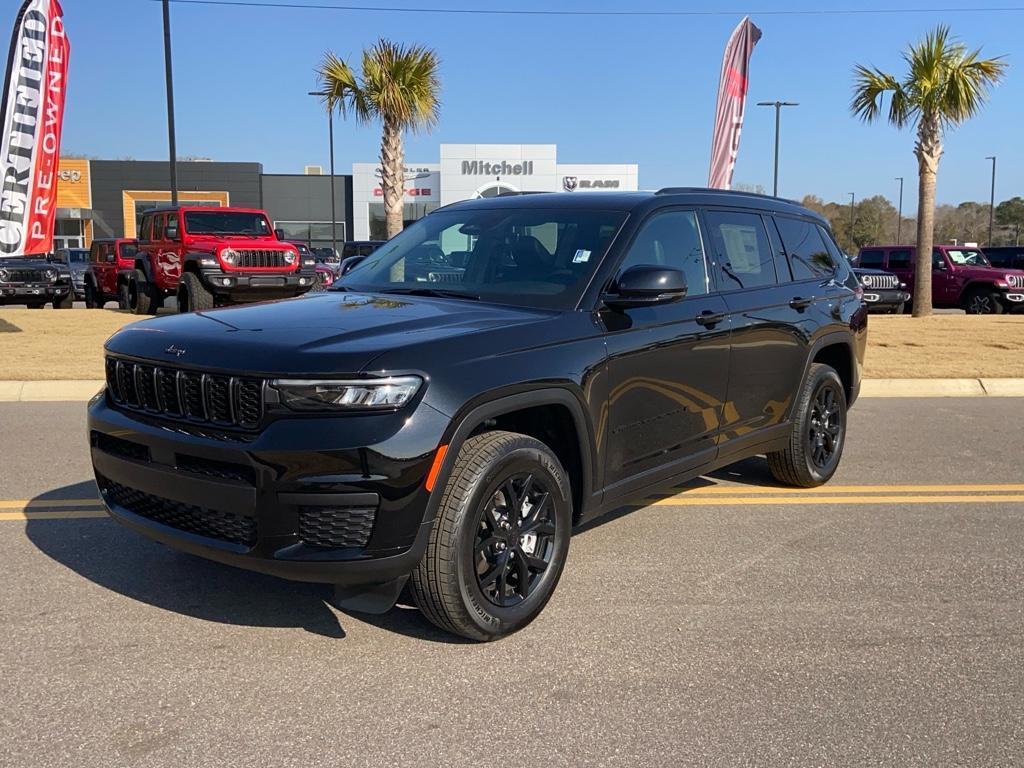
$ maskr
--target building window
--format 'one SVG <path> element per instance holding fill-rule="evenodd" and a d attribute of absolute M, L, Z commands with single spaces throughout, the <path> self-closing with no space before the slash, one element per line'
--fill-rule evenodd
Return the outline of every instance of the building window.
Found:
<path fill-rule="evenodd" d="M 369 211 L 369 223 L 370 239 L 380 241 L 388 240 L 386 222 L 385 206 L 381 203 L 371 203 L 368 205 Z M 439 203 L 403 203 L 403 226 L 407 226 L 439 207 Z"/>
<path fill-rule="evenodd" d="M 143 213 L 154 208 L 164 208 L 171 205 L 167 200 L 159 201 L 136 199 L 134 203 L 136 227 L 141 223 Z M 179 197 L 179 205 L 186 206 L 208 206 L 219 207 L 223 204 L 217 200 L 191 200 L 184 197 Z"/>
<path fill-rule="evenodd" d="M 303 242 L 311 249 L 332 247 L 331 222 L 314 222 L 274 221 L 275 228 L 283 230 L 285 240 Z M 346 238 L 345 222 L 337 222 L 334 241 L 339 244 L 344 242 Z"/>

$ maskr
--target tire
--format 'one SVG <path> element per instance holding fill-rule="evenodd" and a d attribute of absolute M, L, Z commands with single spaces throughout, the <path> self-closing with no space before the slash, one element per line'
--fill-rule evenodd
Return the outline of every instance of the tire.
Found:
<path fill-rule="evenodd" d="M 784 450 L 767 454 L 769 468 L 774 478 L 784 484 L 799 487 L 814 487 L 822 485 L 832 477 L 839 466 L 845 441 L 847 418 L 847 404 L 844 386 L 836 371 L 828 365 L 813 363 L 797 403 L 789 444 Z M 829 412 L 823 429 L 820 424 L 823 408 Z"/>
<path fill-rule="evenodd" d="M 555 589 L 566 560 L 572 524 L 572 506 L 568 477 L 554 453 L 543 443 L 526 435 L 494 430 L 468 439 L 460 450 L 446 487 L 431 531 L 426 553 L 412 574 L 410 584 L 414 600 L 426 617 L 438 627 L 473 640 L 490 642 L 523 628 L 541 612 Z M 530 502 L 526 518 L 501 514 L 517 505 L 521 508 Z M 536 533 L 532 542 L 520 534 L 520 526 L 531 526 Z"/>
<path fill-rule="evenodd" d="M 117 296 L 118 308 L 121 310 L 131 310 L 131 302 L 129 290 L 129 285 L 127 280 L 123 280 L 118 283 L 117 292 Z"/>
<path fill-rule="evenodd" d="M 105 302 L 99 297 L 92 281 L 87 279 L 85 286 L 85 303 L 87 309 L 102 309 Z"/>
<path fill-rule="evenodd" d="M 215 297 L 202 283 L 198 276 L 191 272 L 187 272 L 182 276 L 178 292 L 178 312 L 183 313 L 213 309 L 215 304 Z"/>
<path fill-rule="evenodd" d="M 45 305 L 44 303 L 40 303 L 36 302 L 38 303 L 31 303 L 27 305 L 28 310 L 29 309 L 42 309 Z"/>
<path fill-rule="evenodd" d="M 73 290 L 60 300 L 52 302 L 54 309 L 72 309 L 76 297 Z"/>
<path fill-rule="evenodd" d="M 1005 311 L 999 293 L 986 288 L 980 288 L 972 291 L 964 298 L 964 309 L 967 314 L 1001 314 Z"/>
<path fill-rule="evenodd" d="M 136 269 L 131 274 L 128 281 L 128 309 L 135 315 L 155 315 L 160 302 L 156 299 L 154 286 L 147 281 L 145 273 L 141 269 Z"/>

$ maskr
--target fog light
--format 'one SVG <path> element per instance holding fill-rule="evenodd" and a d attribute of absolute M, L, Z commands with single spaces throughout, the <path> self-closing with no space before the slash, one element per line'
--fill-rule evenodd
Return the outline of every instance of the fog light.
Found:
<path fill-rule="evenodd" d="M 299 277 L 299 285 L 305 285 L 309 282 L 308 278 L 303 277 Z"/>
<path fill-rule="evenodd" d="M 230 278 L 222 278 L 221 283 L 221 285 L 226 286 L 224 287 L 230 286 L 232 282 Z"/>

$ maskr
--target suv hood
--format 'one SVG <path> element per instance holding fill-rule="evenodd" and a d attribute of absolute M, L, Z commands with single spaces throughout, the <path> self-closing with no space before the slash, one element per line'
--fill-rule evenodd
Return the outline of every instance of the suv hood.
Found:
<path fill-rule="evenodd" d="M 542 322 L 553 316 L 551 311 L 509 307 L 463 300 L 329 291 L 296 299 L 159 318 L 129 325 L 111 337 L 104 346 L 110 352 L 190 368 L 259 375 L 335 375 L 362 372 L 378 355 L 398 349 L 518 325 Z"/>

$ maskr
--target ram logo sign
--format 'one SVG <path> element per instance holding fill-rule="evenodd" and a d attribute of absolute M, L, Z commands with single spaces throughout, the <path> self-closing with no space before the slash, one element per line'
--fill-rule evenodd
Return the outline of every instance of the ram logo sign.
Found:
<path fill-rule="evenodd" d="M 580 179 L 576 176 L 564 176 L 562 185 L 564 190 L 570 192 L 578 190 L 615 189 L 620 188 L 621 182 L 617 179 Z"/>

